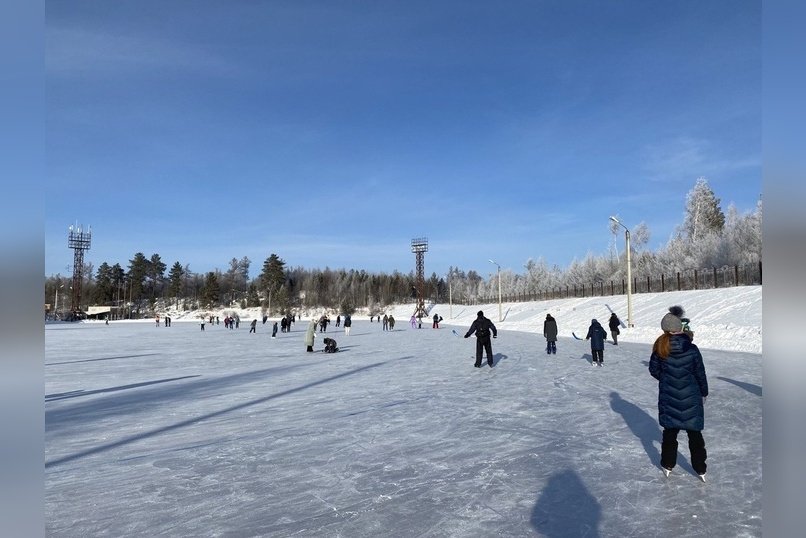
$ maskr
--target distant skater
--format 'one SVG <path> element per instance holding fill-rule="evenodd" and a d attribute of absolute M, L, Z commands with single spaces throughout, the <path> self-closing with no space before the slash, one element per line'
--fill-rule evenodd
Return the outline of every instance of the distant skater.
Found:
<path fill-rule="evenodd" d="M 200 322 L 200 327 L 201 331 L 205 331 L 205 320 L 202 318 Z"/>
<path fill-rule="evenodd" d="M 340 326 L 341 322 L 341 316 L 339 315 L 338 314 L 336 319 L 335 326 L 337 328 L 341 327 Z"/>
<path fill-rule="evenodd" d="M 617 338 L 620 333 L 620 329 L 619 329 L 621 322 L 617 316 L 615 312 L 613 312 L 610 317 L 608 323 L 612 339 L 614 345 L 618 345 Z"/>
<path fill-rule="evenodd" d="M 388 329 L 388 315 L 384 314 L 382 321 L 382 329 L 383 331 L 387 331 Z"/>
<path fill-rule="evenodd" d="M 250 328 L 249 333 L 256 333 L 256 329 L 257 319 L 253 319 L 251 323 L 250 324 Z"/>
<path fill-rule="evenodd" d="M 351 317 L 350 313 L 345 315 L 344 324 L 344 331 L 346 336 L 350 336 L 351 326 Z"/>
<path fill-rule="evenodd" d="M 497 330 L 494 324 L 488 318 L 484 317 L 483 311 L 479 310 L 476 318 L 463 338 L 469 338 L 474 332 L 476 337 L 476 359 L 474 367 L 480 368 L 481 366 L 483 352 L 486 352 L 488 366 L 492 368 L 494 364 L 490 336 L 497 339 Z"/>
<path fill-rule="evenodd" d="M 413 314 L 410 319 L 410 324 L 412 329 L 415 329 L 417 323 L 415 315 Z"/>
<path fill-rule="evenodd" d="M 661 466 L 665 475 L 669 476 L 677 461 L 677 437 L 680 430 L 687 431 L 691 466 L 703 482 L 705 482 L 707 452 L 702 434 L 704 427 L 704 406 L 709 390 L 706 374 L 701 353 L 698 348 L 684 332 L 683 323 L 681 319 L 684 312 L 681 306 L 673 306 L 661 321 L 662 334 L 654 343 L 649 365 L 649 371 L 653 378 L 658 379 L 658 421 L 663 430 L 661 450 Z"/>
<path fill-rule="evenodd" d="M 275 321 L 272 328 L 272 333 L 271 337 L 276 339 L 276 335 L 278 330 L 278 323 L 279 322 Z"/>
<path fill-rule="evenodd" d="M 591 324 L 589 328 L 585 340 L 591 340 L 592 366 L 603 367 L 603 358 L 604 344 L 607 334 L 604 329 L 596 319 L 592 319 Z"/>
<path fill-rule="evenodd" d="M 388 323 L 389 329 L 390 331 L 394 330 L 395 320 L 393 316 L 393 315 L 390 314 L 388 319 Z"/>
<path fill-rule="evenodd" d="M 556 343 L 558 331 L 556 320 L 548 313 L 544 322 L 543 334 L 547 342 L 547 354 L 556 354 Z"/>

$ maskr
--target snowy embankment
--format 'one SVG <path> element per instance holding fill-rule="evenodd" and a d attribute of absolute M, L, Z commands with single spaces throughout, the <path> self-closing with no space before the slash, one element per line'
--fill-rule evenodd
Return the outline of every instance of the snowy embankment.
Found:
<path fill-rule="evenodd" d="M 572 338 L 572 332 L 583 338 L 592 319 L 596 319 L 606 328 L 611 312 L 615 312 L 622 322 L 620 341 L 652 344 L 660 333 L 660 319 L 672 305 L 683 305 L 695 334 L 695 343 L 702 348 L 762 354 L 762 286 L 746 286 L 718 289 L 632 294 L 632 327 L 627 327 L 627 297 L 622 295 L 526 302 L 503 303 L 500 310 L 504 321 L 499 321 L 499 307 L 498 303 L 473 305 L 427 304 L 429 315 L 437 314 L 443 317 L 442 326 L 469 327 L 480 309 L 494 322 L 499 330 L 510 330 L 542 334 L 543 321 L 549 312 L 557 320 L 560 337 Z M 203 316 L 217 315 L 223 323 L 224 316 L 236 314 L 244 324 L 254 319 L 262 320 L 261 308 L 221 308 L 201 311 L 167 311 L 174 322 L 198 321 Z M 389 306 L 385 312 L 394 316 L 398 326 L 408 325 L 415 306 L 410 304 Z M 327 311 L 333 323 L 338 312 L 332 309 L 319 308 L 302 310 L 302 319 L 318 318 Z M 365 319 L 369 317 L 366 309 L 360 309 L 353 315 L 353 319 Z M 431 319 L 423 318 L 423 328 L 431 327 Z M 154 323 L 153 318 L 137 321 Z M 277 320 L 279 316 L 271 316 L 270 321 Z"/>

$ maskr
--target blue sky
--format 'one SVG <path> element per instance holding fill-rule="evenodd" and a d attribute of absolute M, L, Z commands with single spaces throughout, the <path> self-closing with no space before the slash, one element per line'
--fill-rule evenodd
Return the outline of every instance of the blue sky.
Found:
<path fill-rule="evenodd" d="M 487 274 L 495 270 L 489 259 L 520 273 L 530 257 L 563 267 L 589 253 L 605 254 L 612 239 L 607 216 L 616 214 L 630 227 L 645 221 L 652 235 L 650 247 L 664 245 L 683 218 L 685 196 L 700 175 L 706 177 L 726 211 L 731 201 L 742 211 L 753 209 L 761 192 L 761 2 L 390 1 L 368 2 L 284 1 L 46 2 L 46 91 L 45 274 L 69 274 L 73 253 L 67 246 L 67 227 L 76 222 L 93 228 L 93 243 L 85 261 L 126 265 L 136 252 L 158 253 L 169 266 L 177 261 L 197 272 L 227 268 L 230 259 L 249 256 L 254 277 L 269 254 L 277 253 L 288 265 L 409 272 L 415 268 L 410 239 L 428 237 L 425 272 L 443 274 L 452 266 Z"/>

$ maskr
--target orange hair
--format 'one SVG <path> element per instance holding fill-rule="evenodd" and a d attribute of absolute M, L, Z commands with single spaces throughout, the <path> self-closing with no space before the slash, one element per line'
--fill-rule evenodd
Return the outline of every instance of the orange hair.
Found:
<path fill-rule="evenodd" d="M 658 355 L 662 359 L 667 359 L 671 351 L 671 344 L 670 346 L 671 337 L 670 333 L 665 332 L 658 337 L 653 345 L 652 353 Z"/>

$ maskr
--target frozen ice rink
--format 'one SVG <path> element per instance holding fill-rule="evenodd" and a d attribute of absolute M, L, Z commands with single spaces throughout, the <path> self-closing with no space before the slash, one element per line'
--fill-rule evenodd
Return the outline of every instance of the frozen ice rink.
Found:
<path fill-rule="evenodd" d="M 342 349 L 338 354 L 306 353 L 303 338 L 307 322 L 297 322 L 290 333 L 270 339 L 270 322 L 249 335 L 247 321 L 237 330 L 186 322 L 158 328 L 152 323 L 46 325 L 46 392 L 45 521 L 48 536 L 433 536 L 680 536 L 727 537 L 760 536 L 762 519 L 762 355 L 728 351 L 702 350 L 710 385 L 704 434 L 708 451 L 708 484 L 700 483 L 689 465 L 685 433 L 681 434 L 679 465 L 667 480 L 658 467 L 661 430 L 657 422 L 657 383 L 647 372 L 650 344 L 625 342 L 606 346 L 604 368 L 591 367 L 589 342 L 560 338 L 557 355 L 548 357 L 540 334 L 503 330 L 493 342 L 495 368 L 473 369 L 474 340 L 454 337 L 450 327 L 413 329 L 401 318 L 393 331 L 384 333 L 378 323 L 355 321 L 349 338 L 331 325 L 327 332 Z M 322 334 L 317 334 L 316 350 L 322 350 Z M 455 326 L 462 335 L 468 325 Z"/>

